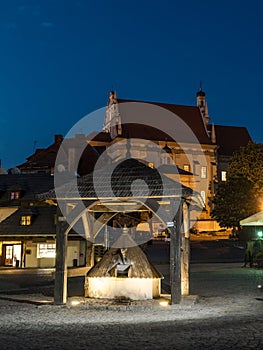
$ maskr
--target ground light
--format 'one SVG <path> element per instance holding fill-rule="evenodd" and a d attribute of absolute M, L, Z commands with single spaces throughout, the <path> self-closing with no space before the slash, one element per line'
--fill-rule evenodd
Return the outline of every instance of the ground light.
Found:
<path fill-rule="evenodd" d="M 170 303 L 170 300 L 166 299 L 168 298 L 162 297 L 163 298 L 159 299 L 159 305 L 163 307 L 167 307 Z"/>
<path fill-rule="evenodd" d="M 70 301 L 70 305 L 73 306 L 77 306 L 81 304 L 83 304 L 83 300 L 80 300 L 80 298 L 76 297 L 74 298 Z"/>
<path fill-rule="evenodd" d="M 169 302 L 167 301 L 160 301 L 159 304 L 160 306 L 165 307 L 169 305 Z"/>

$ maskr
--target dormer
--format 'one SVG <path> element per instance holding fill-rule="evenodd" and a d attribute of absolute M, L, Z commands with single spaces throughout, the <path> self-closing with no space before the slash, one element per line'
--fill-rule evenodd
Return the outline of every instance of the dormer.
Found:
<path fill-rule="evenodd" d="M 30 226 L 32 223 L 32 215 L 21 215 L 20 218 L 20 225 L 25 226 Z"/>
<path fill-rule="evenodd" d="M 38 212 L 36 208 L 25 208 L 20 211 L 19 225 L 20 224 L 22 226 L 31 226 L 35 216 L 39 213 Z"/>
<path fill-rule="evenodd" d="M 10 190 L 9 193 L 9 199 L 12 201 L 16 201 L 20 199 L 21 197 L 21 191 L 19 190 Z"/>

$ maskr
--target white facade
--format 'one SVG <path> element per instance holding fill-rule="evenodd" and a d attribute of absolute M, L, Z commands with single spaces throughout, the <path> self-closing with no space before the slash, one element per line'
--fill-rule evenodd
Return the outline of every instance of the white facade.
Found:
<path fill-rule="evenodd" d="M 31 241 L 26 242 L 25 259 L 25 268 L 51 268 L 55 267 L 55 248 L 55 241 L 39 242 L 38 243 Z M 67 248 L 67 267 L 73 267 L 75 263 L 78 266 L 83 266 L 85 263 L 85 241 L 68 241 Z"/>
<path fill-rule="evenodd" d="M 93 298 L 98 298 L 113 299 L 119 297 L 124 297 L 129 298 L 133 300 L 143 300 L 152 299 L 160 296 L 161 286 L 161 278 L 129 278 L 107 277 L 87 277 L 87 283 L 86 290 L 88 295 L 86 296 Z"/>

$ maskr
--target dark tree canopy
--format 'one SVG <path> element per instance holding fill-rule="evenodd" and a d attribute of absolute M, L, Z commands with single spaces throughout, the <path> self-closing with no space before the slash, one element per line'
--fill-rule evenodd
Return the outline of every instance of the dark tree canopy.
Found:
<path fill-rule="evenodd" d="M 234 154 L 230 162 L 227 174 L 227 181 L 219 183 L 214 200 L 213 201 L 214 207 L 212 211 L 212 217 L 216 219 L 222 227 L 239 227 L 239 222 L 243 219 L 261 210 L 262 210 L 263 198 L 263 145 L 254 143 L 251 142 L 246 148 L 243 148 Z"/>
<path fill-rule="evenodd" d="M 263 144 L 258 144 L 250 142 L 247 147 L 241 149 L 233 155 L 229 165 L 227 174 L 229 178 L 242 176 L 251 182 L 258 191 L 262 194 L 263 192 Z"/>

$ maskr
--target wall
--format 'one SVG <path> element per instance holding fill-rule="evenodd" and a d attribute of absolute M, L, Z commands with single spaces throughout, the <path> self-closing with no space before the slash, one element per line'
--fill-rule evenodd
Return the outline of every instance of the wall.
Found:
<path fill-rule="evenodd" d="M 50 268 L 55 267 L 55 258 L 37 258 L 37 243 L 33 243 L 31 240 L 26 243 L 26 251 L 25 268 Z M 80 262 L 84 265 L 85 257 L 85 247 L 83 249 L 83 245 L 85 246 L 85 241 L 68 241 L 67 258 L 67 266 L 72 268 L 73 264 L 73 259 L 77 259 L 78 266 Z M 49 241 L 45 243 L 55 243 L 55 241 Z M 80 252 L 84 252 L 84 256 L 80 256 Z"/>
<path fill-rule="evenodd" d="M 160 279 L 156 279 L 154 282 L 153 279 L 133 278 L 125 278 L 107 277 L 99 278 L 87 277 L 85 287 L 85 295 L 94 298 L 107 298 L 114 299 L 115 297 L 122 296 L 136 300 L 142 300 L 151 299 L 160 295 Z"/>
<path fill-rule="evenodd" d="M 80 245 L 80 241 L 68 241 L 67 254 L 67 265 L 68 267 L 72 267 L 73 265 L 73 260 L 76 259 L 77 259 L 77 265 L 79 265 L 79 261 Z"/>
<path fill-rule="evenodd" d="M 38 267 L 37 250 L 37 243 L 32 243 L 34 242 L 30 241 L 26 243 L 25 258 L 25 268 L 32 267 Z"/>

